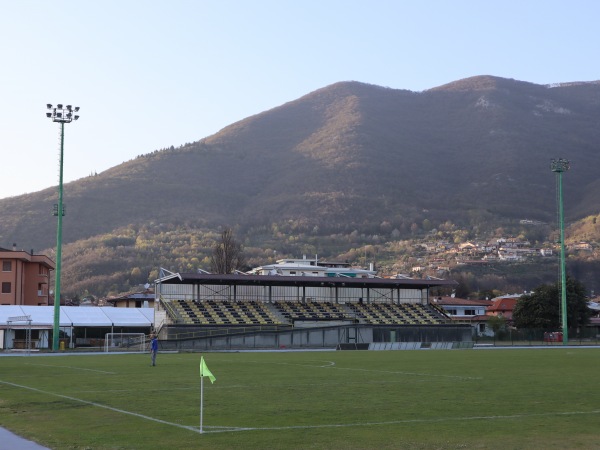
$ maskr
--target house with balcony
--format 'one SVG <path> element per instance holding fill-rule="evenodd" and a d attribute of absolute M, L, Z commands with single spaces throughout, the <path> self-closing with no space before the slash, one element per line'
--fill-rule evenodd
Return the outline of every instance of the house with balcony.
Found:
<path fill-rule="evenodd" d="M 294 276 L 314 276 L 337 277 L 362 278 L 373 278 L 378 274 L 374 268 L 372 263 L 368 269 L 353 267 L 347 262 L 336 262 L 321 260 L 314 258 L 307 258 L 305 254 L 302 259 L 292 258 L 279 259 L 275 264 L 270 264 L 257 267 L 247 273 L 251 275 L 271 275 Z"/>
<path fill-rule="evenodd" d="M 155 298 L 154 288 L 149 285 L 151 284 L 146 284 L 143 290 L 139 291 L 131 292 L 115 297 L 103 299 L 101 303 L 120 308 L 154 308 Z"/>
<path fill-rule="evenodd" d="M 55 263 L 45 255 L 40 255 L 22 250 L 18 250 L 15 243 L 12 249 L 0 248 L 0 305 L 39 306 L 46 306 L 50 304 L 49 285 L 51 272 L 55 269 Z"/>
<path fill-rule="evenodd" d="M 486 309 L 493 303 L 488 300 L 474 300 L 445 296 L 433 298 L 432 303 L 443 309 L 446 314 L 451 318 L 454 323 L 463 324 L 470 324 L 474 331 L 478 336 L 489 335 L 492 331 L 488 329 L 486 325 L 489 317 L 486 314 Z"/>

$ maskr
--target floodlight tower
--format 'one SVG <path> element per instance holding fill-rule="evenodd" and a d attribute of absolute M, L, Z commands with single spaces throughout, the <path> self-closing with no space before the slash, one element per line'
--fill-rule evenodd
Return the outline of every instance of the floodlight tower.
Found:
<path fill-rule="evenodd" d="M 48 111 L 45 115 L 54 122 L 60 123 L 60 146 L 59 169 L 58 203 L 54 207 L 54 215 L 57 216 L 57 239 L 56 262 L 55 276 L 54 303 L 53 345 L 52 346 L 53 351 L 58 351 L 59 347 L 60 307 L 61 283 L 61 267 L 62 245 L 62 219 L 64 215 L 63 196 L 63 166 L 64 144 L 64 125 L 80 118 L 76 114 L 80 108 L 69 105 L 64 106 L 58 103 L 54 108 L 52 104 L 47 104 Z"/>
<path fill-rule="evenodd" d="M 560 158 L 551 160 L 551 170 L 556 173 L 557 180 L 558 200 L 559 217 L 560 237 L 560 245 L 561 253 L 560 257 L 561 291 L 561 309 L 562 321 L 563 345 L 568 345 L 568 329 L 567 312 L 566 289 L 565 247 L 564 230 L 564 216 L 563 207 L 562 184 L 562 174 L 570 169 L 570 164 L 568 160 Z"/>

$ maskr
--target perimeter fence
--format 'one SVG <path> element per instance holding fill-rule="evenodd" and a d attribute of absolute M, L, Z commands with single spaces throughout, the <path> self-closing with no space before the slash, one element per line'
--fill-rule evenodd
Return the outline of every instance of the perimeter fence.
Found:
<path fill-rule="evenodd" d="M 474 343 L 479 346 L 562 346 L 565 344 L 562 332 L 558 330 L 550 331 L 543 329 L 503 329 L 497 331 L 493 337 L 489 336 L 482 336 L 474 333 L 473 338 Z M 584 328 L 580 329 L 569 329 L 567 343 L 570 345 L 600 345 L 600 334 L 598 330 L 594 328 Z"/>

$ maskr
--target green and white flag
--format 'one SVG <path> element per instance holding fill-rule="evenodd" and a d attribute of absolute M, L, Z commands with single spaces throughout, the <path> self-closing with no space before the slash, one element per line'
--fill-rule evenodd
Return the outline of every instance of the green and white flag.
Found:
<path fill-rule="evenodd" d="M 215 380 L 216 380 L 216 378 L 211 372 L 208 368 L 204 360 L 203 356 L 201 357 L 200 366 L 200 377 L 208 377 L 213 384 Z"/>

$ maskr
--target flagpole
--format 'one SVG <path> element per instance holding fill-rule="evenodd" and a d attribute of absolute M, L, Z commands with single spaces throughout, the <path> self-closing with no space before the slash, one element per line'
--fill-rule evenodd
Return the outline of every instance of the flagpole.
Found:
<path fill-rule="evenodd" d="M 200 366 L 201 387 L 200 410 L 200 433 L 203 433 L 203 381 L 205 376 L 208 376 L 212 384 L 216 379 L 205 364 L 203 357 L 201 357 Z"/>
<path fill-rule="evenodd" d="M 201 377 L 201 390 L 200 409 L 200 432 L 202 435 L 203 431 L 203 381 L 204 377 Z"/>

